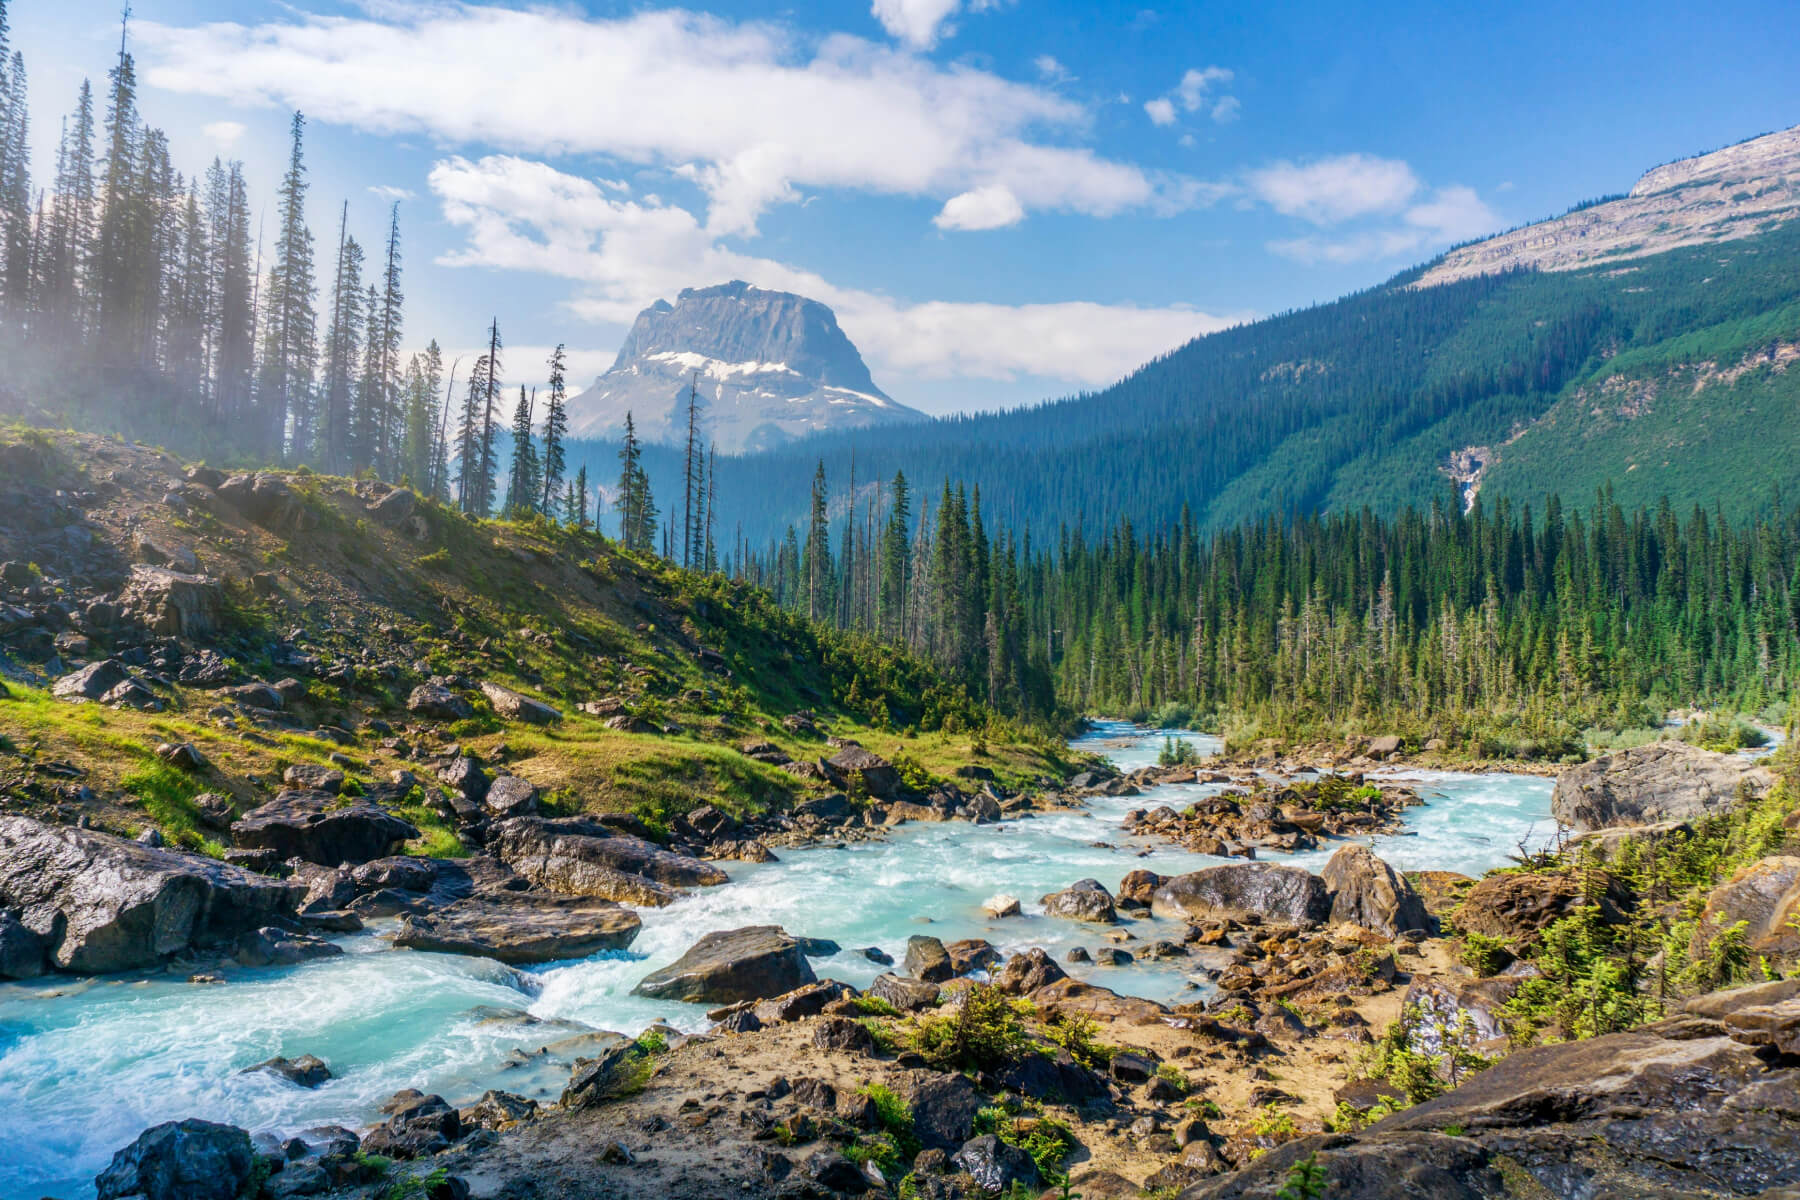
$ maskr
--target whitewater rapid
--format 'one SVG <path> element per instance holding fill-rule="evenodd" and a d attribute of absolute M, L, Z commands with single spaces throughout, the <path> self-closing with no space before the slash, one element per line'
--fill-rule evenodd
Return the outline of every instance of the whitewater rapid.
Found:
<path fill-rule="evenodd" d="M 642 909 L 643 930 L 630 950 L 523 971 L 478 958 L 390 949 L 386 923 L 340 939 L 345 955 L 289 968 L 225 968 L 225 984 L 195 985 L 178 973 L 0 984 L 0 1200 L 91 1197 L 93 1174 L 148 1125 L 191 1116 L 285 1133 L 328 1122 L 361 1128 L 396 1090 L 409 1086 L 465 1103 L 491 1087 L 553 1100 L 566 1076 L 565 1060 L 533 1052 L 596 1028 L 634 1034 L 658 1019 L 690 1031 L 705 1027 L 704 1007 L 632 997 L 630 988 L 709 931 L 763 923 L 839 943 L 842 953 L 812 962 L 817 974 L 864 987 L 885 968 L 860 952 L 872 946 L 899 960 L 910 935 L 987 938 L 1005 954 L 1040 945 L 1060 959 L 1070 947 L 1104 945 L 1102 930 L 1042 915 L 1038 897 L 1089 876 L 1112 888 L 1133 868 L 1173 875 L 1221 861 L 1126 835 L 1118 828 L 1126 811 L 1164 804 L 1180 808 L 1219 787 L 1169 784 L 1130 798 L 1094 798 L 1086 807 L 991 825 L 913 823 L 896 828 L 884 841 L 781 851 L 777 864 L 725 864 L 731 883 L 697 892 L 664 909 Z M 1395 771 L 1428 801 L 1406 812 L 1406 832 L 1372 839 L 1375 850 L 1400 870 L 1439 869 L 1475 874 L 1506 863 L 1519 846 L 1549 841 L 1551 780 L 1528 776 Z M 1122 967 L 1070 966 L 1071 973 L 1114 990 L 1166 1002 L 1200 998 L 1208 987 L 1192 965 L 1178 961 Z M 1102 722 L 1075 745 L 1106 754 L 1122 770 L 1153 763 L 1166 734 Z M 324 1059 L 336 1077 L 313 1091 L 245 1068 L 269 1058 L 304 1054 Z M 1026 907 L 1022 918 L 990 921 L 979 907 L 999 892 L 1017 896 Z M 1139 943 L 1180 930 L 1142 919 L 1129 925 Z M 1274 859 L 1317 869 L 1336 846 Z M 1219 748 L 1216 738 L 1183 732 L 1203 755 Z"/>

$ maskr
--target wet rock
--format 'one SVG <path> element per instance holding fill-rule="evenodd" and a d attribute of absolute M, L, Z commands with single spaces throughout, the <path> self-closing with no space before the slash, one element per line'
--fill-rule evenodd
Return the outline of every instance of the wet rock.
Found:
<path fill-rule="evenodd" d="M 1153 893 L 1151 906 L 1153 915 L 1181 919 L 1259 919 L 1300 926 L 1316 925 L 1330 916 L 1330 898 L 1322 879 L 1300 868 L 1257 862 L 1244 862 L 1211 867 L 1165 880 Z"/>
<path fill-rule="evenodd" d="M 667 851 L 641 838 L 619 832 L 596 820 L 579 817 L 557 819 L 517 818 L 500 823 L 494 831 L 488 848 L 520 875 L 548 889 L 569 895 L 591 895 L 635 904 L 664 905 L 676 898 L 675 888 L 719 885 L 730 878 L 715 864 Z"/>
<path fill-rule="evenodd" d="M 0 818 L 0 909 L 9 910 L 46 944 L 49 961 L 59 970 L 99 974 L 152 965 L 167 956 L 215 941 L 233 939 L 241 932 L 293 914 L 305 889 L 192 854 L 148 847 L 106 834 L 64 826 L 53 826 L 17 816 Z"/>
<path fill-rule="evenodd" d="M 909 937 L 902 965 L 904 971 L 912 978 L 927 982 L 940 983 L 953 978 L 956 972 L 947 950 L 941 940 L 929 935 L 914 935 Z"/>
<path fill-rule="evenodd" d="M 46 971 L 47 941 L 34 931 L 24 926 L 14 914 L 0 911 L 0 980 L 36 978 Z"/>
<path fill-rule="evenodd" d="M 987 940 L 970 938 L 950 943 L 946 948 L 956 975 L 964 975 L 998 966 L 1002 961 L 999 953 Z"/>
<path fill-rule="evenodd" d="M 562 721 L 563 714 L 554 707 L 493 683 L 484 681 L 480 685 L 480 689 L 500 716 L 525 724 L 538 725 L 547 725 Z"/>
<path fill-rule="evenodd" d="M 635 913 L 609 901 L 586 897 L 553 896 L 535 892 L 483 892 L 456 901 L 432 913 L 403 915 L 394 945 L 413 949 L 491 957 L 506 963 L 522 965 L 585 957 L 601 951 L 624 949 L 636 938 L 642 923 Z"/>
<path fill-rule="evenodd" d="M 1083 879 L 1060 891 L 1043 896 L 1039 901 L 1045 907 L 1046 915 L 1103 924 L 1117 923 L 1117 915 L 1111 894 L 1096 879 Z"/>
<path fill-rule="evenodd" d="M 292 932 L 277 927 L 270 926 L 240 934 L 235 958 L 240 965 L 248 967 L 289 966 L 316 959 L 342 955 L 342 947 L 312 935 Z"/>
<path fill-rule="evenodd" d="M 129 1146 L 117 1152 L 109 1164 L 94 1180 L 98 1200 L 123 1200 L 128 1197 L 140 1197 L 144 1200 L 238 1200 L 250 1180 L 257 1161 L 248 1132 L 232 1126 L 192 1119 L 157 1125 L 145 1131 Z"/>
<path fill-rule="evenodd" d="M 1022 910 L 1020 900 L 1015 896 L 1004 894 L 997 894 L 984 902 L 982 908 L 983 914 L 991 919 L 1000 919 L 1019 916 Z"/>
<path fill-rule="evenodd" d="M 365 799 L 344 801 L 325 792 L 285 790 L 273 800 L 245 814 L 231 825 L 232 840 L 241 849 L 274 851 L 281 859 L 296 857 L 327 866 L 364 862 L 392 854 L 404 841 L 421 836 L 416 827 Z"/>
<path fill-rule="evenodd" d="M 1035 1162 L 1024 1151 L 1000 1141 L 996 1135 L 988 1134 L 969 1140 L 952 1157 L 951 1162 L 972 1178 L 979 1188 L 990 1194 L 1005 1192 L 1015 1187 L 1036 1188 L 1042 1183 Z"/>
<path fill-rule="evenodd" d="M 413 689 L 408 698 L 407 709 L 416 715 L 438 720 L 451 721 L 465 720 L 473 716 L 473 707 L 465 698 L 445 687 L 432 684 L 423 684 Z"/>
<path fill-rule="evenodd" d="M 1391 939 L 1406 930 L 1427 929 L 1429 921 L 1423 902 L 1408 882 L 1368 848 L 1360 844 L 1349 844 L 1336 851 L 1321 872 L 1320 877 L 1332 894 L 1330 916 L 1331 922 L 1355 924 Z"/>
<path fill-rule="evenodd" d="M 402 1159 L 424 1157 L 447 1148 L 463 1134 L 458 1110 L 447 1104 L 440 1095 L 427 1095 L 408 1089 L 396 1094 L 381 1110 L 390 1117 L 361 1140 L 364 1153 Z"/>
<path fill-rule="evenodd" d="M 701 938 L 673 964 L 650 974 L 632 990 L 636 995 L 714 1004 L 761 999 L 779 995 L 817 980 L 798 940 L 777 926 L 755 926 L 726 931 L 712 931 Z"/>
<path fill-rule="evenodd" d="M 1672 739 L 1626 750 L 1569 768 L 1558 777 L 1552 797 L 1552 816 L 1580 833 L 1605 828 L 1694 820 L 1734 805 L 1740 785 L 1760 794 L 1772 781 L 1769 772 L 1736 755 L 1712 752 Z"/>
<path fill-rule="evenodd" d="M 316 1088 L 331 1079 L 334 1075 L 323 1061 L 312 1055 L 303 1055 L 297 1058 L 276 1057 L 246 1069 L 246 1072 L 264 1072 L 278 1076 L 300 1087 L 309 1089 Z"/>

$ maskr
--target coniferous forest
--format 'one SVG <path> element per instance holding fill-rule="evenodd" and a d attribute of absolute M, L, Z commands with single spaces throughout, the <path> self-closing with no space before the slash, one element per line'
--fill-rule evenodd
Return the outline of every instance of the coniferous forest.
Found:
<path fill-rule="evenodd" d="M 684 447 L 644 446 L 629 425 L 602 477 L 593 447 L 568 444 L 566 364 L 559 345 L 543 389 L 513 383 L 497 319 L 465 368 L 406 328 L 400 208 L 364 243 L 340 203 L 321 240 L 309 220 L 333 213 L 309 194 L 303 114 L 291 115 L 288 163 L 263 231 L 240 163 L 216 160 L 187 175 L 171 161 L 167 137 L 140 114 L 128 27 L 102 87 L 83 85 L 53 127 L 28 111 L 25 56 L 5 43 L 6 0 L 0 3 L 0 338 L 9 359 L 7 408 L 31 418 L 41 396 L 60 398 L 53 415 L 234 463 L 284 463 L 400 481 L 473 517 L 557 521 L 606 531 L 632 552 L 753 582 L 807 618 L 917 651 L 1004 712 L 1050 721 L 1083 711 L 1171 715 L 1287 735 L 1396 722 L 1494 751 L 1558 753 L 1587 726 L 1644 724 L 1672 705 L 1710 701 L 1753 712 L 1786 694 L 1800 668 L 1800 520 L 1781 506 L 1778 479 L 1755 478 L 1712 505 L 1599 496 L 1558 498 L 1536 479 L 1537 503 L 1475 497 L 1383 467 L 1420 437 L 1456 444 L 1520 421 L 1593 372 L 1663 369 L 1680 354 L 1731 357 L 1781 334 L 1797 300 L 1790 264 L 1800 224 L 1759 239 L 1760 253 L 1666 255 L 1646 269 L 1668 287 L 1619 289 L 1597 274 L 1495 276 L 1420 292 L 1392 286 L 1199 340 L 1147 366 L 1107 392 L 1025 412 L 934 422 L 869 452 L 847 434 L 755 458 L 718 459 L 706 441 L 704 407 L 690 397 Z M 55 178 L 31 179 L 31 145 L 49 135 L 57 143 Z"/>

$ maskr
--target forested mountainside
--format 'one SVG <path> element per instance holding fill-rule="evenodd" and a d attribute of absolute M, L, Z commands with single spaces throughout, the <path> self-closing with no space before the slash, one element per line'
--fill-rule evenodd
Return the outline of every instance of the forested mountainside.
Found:
<path fill-rule="evenodd" d="M 1268 514 L 1427 505 L 1460 476 L 1488 495 L 1541 504 L 1550 491 L 1581 499 L 1609 482 L 1622 505 L 1717 506 L 1729 519 L 1745 518 L 1800 482 L 1797 424 L 1784 418 L 1800 395 L 1800 374 L 1786 369 L 1800 340 L 1800 222 L 1785 222 L 1755 236 L 1677 249 L 1617 266 L 1557 272 L 1515 270 L 1423 288 L 1407 287 L 1418 271 L 1345 299 L 1199 338 L 1098 393 L 1009 413 L 954 418 L 896 430 L 827 436 L 763 455 L 718 461 L 718 502 L 756 543 L 775 537 L 804 514 L 806 484 L 821 459 L 840 500 L 853 466 L 858 482 L 889 478 L 898 470 L 931 487 L 946 477 L 980 487 L 991 523 L 1044 538 L 1067 526 L 1099 533 L 1121 516 L 1143 529 L 1165 529 L 1187 509 L 1203 528 L 1219 528 Z M 678 463 L 655 453 L 646 458 L 659 493 L 680 491 Z"/>

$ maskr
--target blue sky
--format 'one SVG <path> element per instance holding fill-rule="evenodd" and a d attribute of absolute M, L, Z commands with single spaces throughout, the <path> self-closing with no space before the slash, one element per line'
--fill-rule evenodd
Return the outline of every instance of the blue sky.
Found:
<path fill-rule="evenodd" d="M 132 25 L 146 119 L 168 130 L 179 166 L 194 174 L 216 154 L 244 159 L 258 204 L 269 200 L 284 160 L 287 112 L 307 111 L 312 220 L 326 276 L 341 202 L 365 245 L 381 238 L 390 197 L 399 197 L 407 260 L 408 342 L 470 348 L 494 314 L 510 346 L 508 379 L 536 383 L 547 346 L 566 341 L 581 379 L 607 366 L 634 312 L 661 295 L 738 276 L 830 302 L 889 394 L 931 412 L 1014 404 L 1100 385 L 1198 332 L 1366 287 L 1454 242 L 1552 214 L 1593 195 L 1624 190 L 1649 166 L 1800 121 L 1800 88 L 1791 61 L 1792 4 L 1080 4 L 1030 0 L 878 0 L 868 3 L 459 5 L 426 0 L 137 0 Z M 113 2 L 13 0 L 13 43 L 28 59 L 40 179 L 49 174 L 57 125 L 84 74 L 102 86 L 119 31 Z"/>

